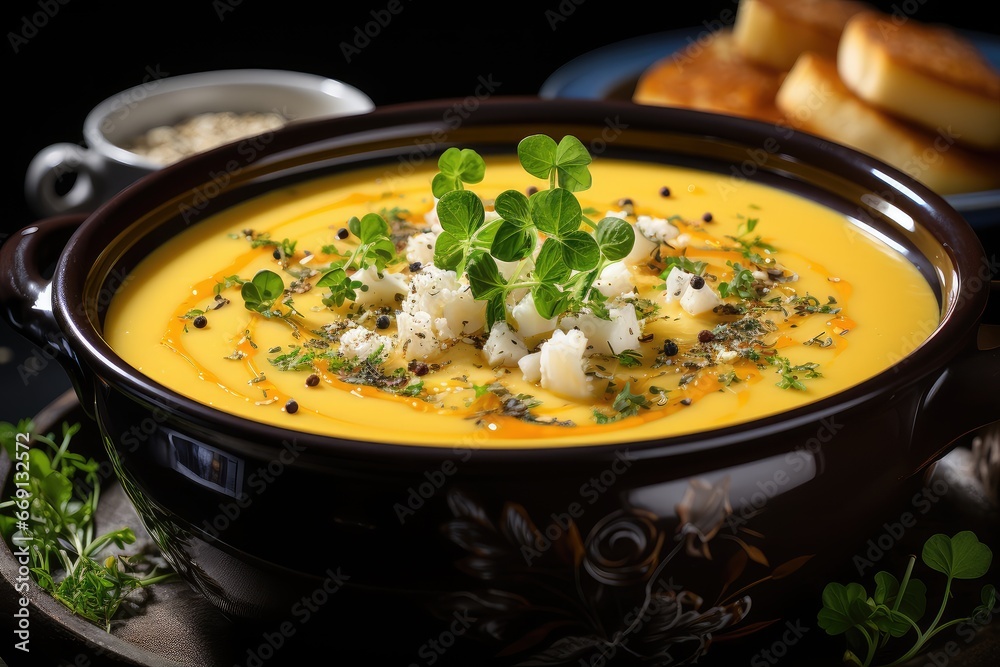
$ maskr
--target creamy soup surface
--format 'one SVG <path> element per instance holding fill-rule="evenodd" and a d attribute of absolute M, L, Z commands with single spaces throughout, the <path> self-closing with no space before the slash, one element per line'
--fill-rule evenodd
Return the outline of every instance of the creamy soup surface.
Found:
<path fill-rule="evenodd" d="M 560 293 L 558 285 L 538 289 L 534 271 L 545 233 L 524 260 L 492 262 L 506 287 L 500 312 L 488 313 L 488 300 L 474 298 L 465 266 L 446 271 L 433 263 L 443 227 L 431 188 L 435 164 L 405 177 L 387 167 L 332 176 L 270 193 L 228 210 L 181 233 L 146 257 L 112 302 L 104 329 L 108 342 L 125 361 L 164 386 L 219 410 L 280 427 L 366 441 L 449 447 L 551 447 L 634 442 L 734 425 L 786 411 L 843 391 L 883 371 L 911 352 L 938 323 L 939 307 L 931 289 L 910 262 L 833 211 L 775 189 L 719 175 L 665 166 L 597 159 L 589 166 L 593 186 L 574 193 L 592 224 L 612 216 L 630 223 L 635 239 L 626 257 L 602 258 L 588 301 L 546 318 L 533 301 Z M 547 190 L 551 183 L 527 174 L 515 157 L 486 156 L 485 179 L 462 187 L 480 196 L 487 225 L 499 216 L 492 207 L 500 192 Z M 369 265 L 348 220 L 380 213 L 395 253 L 381 270 Z M 568 284 L 578 271 L 548 272 L 543 282 Z M 345 265 L 339 281 L 322 278 L 339 262 Z"/>

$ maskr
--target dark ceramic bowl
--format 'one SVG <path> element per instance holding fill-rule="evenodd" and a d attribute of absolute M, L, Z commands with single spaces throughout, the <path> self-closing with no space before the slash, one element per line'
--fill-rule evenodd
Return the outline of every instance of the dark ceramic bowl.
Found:
<path fill-rule="evenodd" d="M 89 216 L 50 219 L 16 233 L 2 248 L 2 303 L 11 322 L 68 369 L 82 404 L 98 423 L 123 486 L 165 555 L 189 582 L 229 616 L 272 632 L 371 642 L 428 664 L 441 646 L 522 660 L 535 655 L 558 665 L 613 652 L 680 659 L 718 650 L 719 641 L 781 626 L 796 603 L 818 611 L 821 587 L 834 569 L 858 553 L 919 485 L 920 474 L 961 436 L 1000 417 L 995 385 L 1000 353 L 976 345 L 989 292 L 989 264 L 974 231 L 944 200 L 903 174 L 843 147 L 755 122 L 677 109 L 643 108 L 626 103 L 507 98 L 480 101 L 467 113 L 467 101 L 440 101 L 377 109 L 369 114 L 303 123 L 255 140 L 221 147 L 141 179 Z M 621 445 L 476 451 L 374 444 L 284 430 L 219 412 L 157 384 L 122 361 L 102 338 L 105 307 L 134 266 L 154 248 L 192 223 L 274 188 L 357 166 L 420 164 L 452 145 L 512 153 L 519 139 L 533 133 L 574 134 L 598 154 L 733 173 L 816 199 L 890 239 L 925 276 L 939 297 L 942 323 L 914 353 L 854 388 L 799 409 L 733 427 Z M 205 447 L 227 460 L 235 474 L 265 480 L 239 496 L 183 467 L 182 454 Z"/>

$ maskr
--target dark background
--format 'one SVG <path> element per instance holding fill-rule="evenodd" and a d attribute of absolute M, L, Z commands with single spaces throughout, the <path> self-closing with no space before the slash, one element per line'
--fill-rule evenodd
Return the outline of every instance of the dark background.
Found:
<path fill-rule="evenodd" d="M 2 140 L 4 172 L 0 239 L 35 221 L 23 198 L 24 173 L 35 152 L 56 141 L 82 142 L 82 125 L 87 112 L 104 99 L 144 81 L 151 69 L 163 76 L 232 68 L 268 68 L 308 72 L 344 81 L 366 92 L 378 106 L 421 100 L 464 97 L 474 93 L 480 76 L 501 82 L 500 95 L 535 95 L 557 68 L 590 51 L 635 37 L 681 28 L 700 28 L 734 16 L 736 0 L 673 1 L 599 0 L 548 0 L 504 3 L 396 0 L 402 9 L 376 37 L 347 63 L 340 44 L 353 41 L 356 28 L 372 21 L 371 11 L 385 10 L 391 1 L 310 3 L 294 1 L 210 0 L 167 2 L 97 2 L 93 0 L 4 1 L 2 9 L 5 128 Z M 5 318 L 0 318 L 0 422 L 31 416 L 70 386 L 62 369 L 50 362 L 25 381 L 17 369 L 37 352 L 12 331 Z M 869 3 L 885 11 L 900 11 L 922 22 L 939 23 L 994 36 L 1000 35 L 1000 24 L 984 13 L 985 3 L 966 0 L 896 0 Z M 1000 251 L 996 227 L 980 231 L 989 257 Z M 552 24 L 553 14 L 564 19 Z"/>

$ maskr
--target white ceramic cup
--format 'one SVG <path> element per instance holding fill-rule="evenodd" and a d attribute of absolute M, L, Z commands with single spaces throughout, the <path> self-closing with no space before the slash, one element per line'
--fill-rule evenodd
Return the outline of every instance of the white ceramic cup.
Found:
<path fill-rule="evenodd" d="M 29 205 L 37 215 L 45 217 L 67 213 L 91 212 L 126 186 L 163 166 L 121 146 L 155 127 L 172 125 L 198 114 L 212 112 L 277 112 L 290 122 L 312 118 L 363 113 L 374 109 L 374 103 L 365 93 L 343 82 L 308 73 L 261 69 L 237 69 L 212 71 L 155 79 L 121 92 L 101 102 L 85 118 L 83 128 L 84 145 L 69 143 L 55 143 L 39 151 L 29 164 L 25 180 L 25 195 Z M 61 176 L 73 174 L 76 178 L 66 192 L 56 186 Z"/>

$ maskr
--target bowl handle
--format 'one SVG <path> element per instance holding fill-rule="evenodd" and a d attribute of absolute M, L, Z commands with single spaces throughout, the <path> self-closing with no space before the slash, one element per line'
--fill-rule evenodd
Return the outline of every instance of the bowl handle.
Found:
<path fill-rule="evenodd" d="M 68 374 L 85 412 L 92 415 L 94 390 L 67 339 L 59 327 L 52 309 L 48 268 L 54 265 L 71 236 L 87 218 L 88 214 L 79 213 L 56 216 L 39 221 L 16 232 L 0 246 L 0 305 L 3 309 L 3 314 L 15 329 L 28 340 L 41 348 L 42 353 L 58 362 Z"/>
<path fill-rule="evenodd" d="M 917 464 L 920 468 L 932 462 L 951 449 L 959 439 L 1000 420 L 1000 324 L 982 323 L 979 328 L 975 342 L 945 367 L 921 402 L 915 428 L 916 439 L 929 445 L 929 455 L 925 449 L 919 453 L 928 457 Z M 990 286 L 990 300 L 1000 299 L 1000 280 L 993 280 Z"/>

